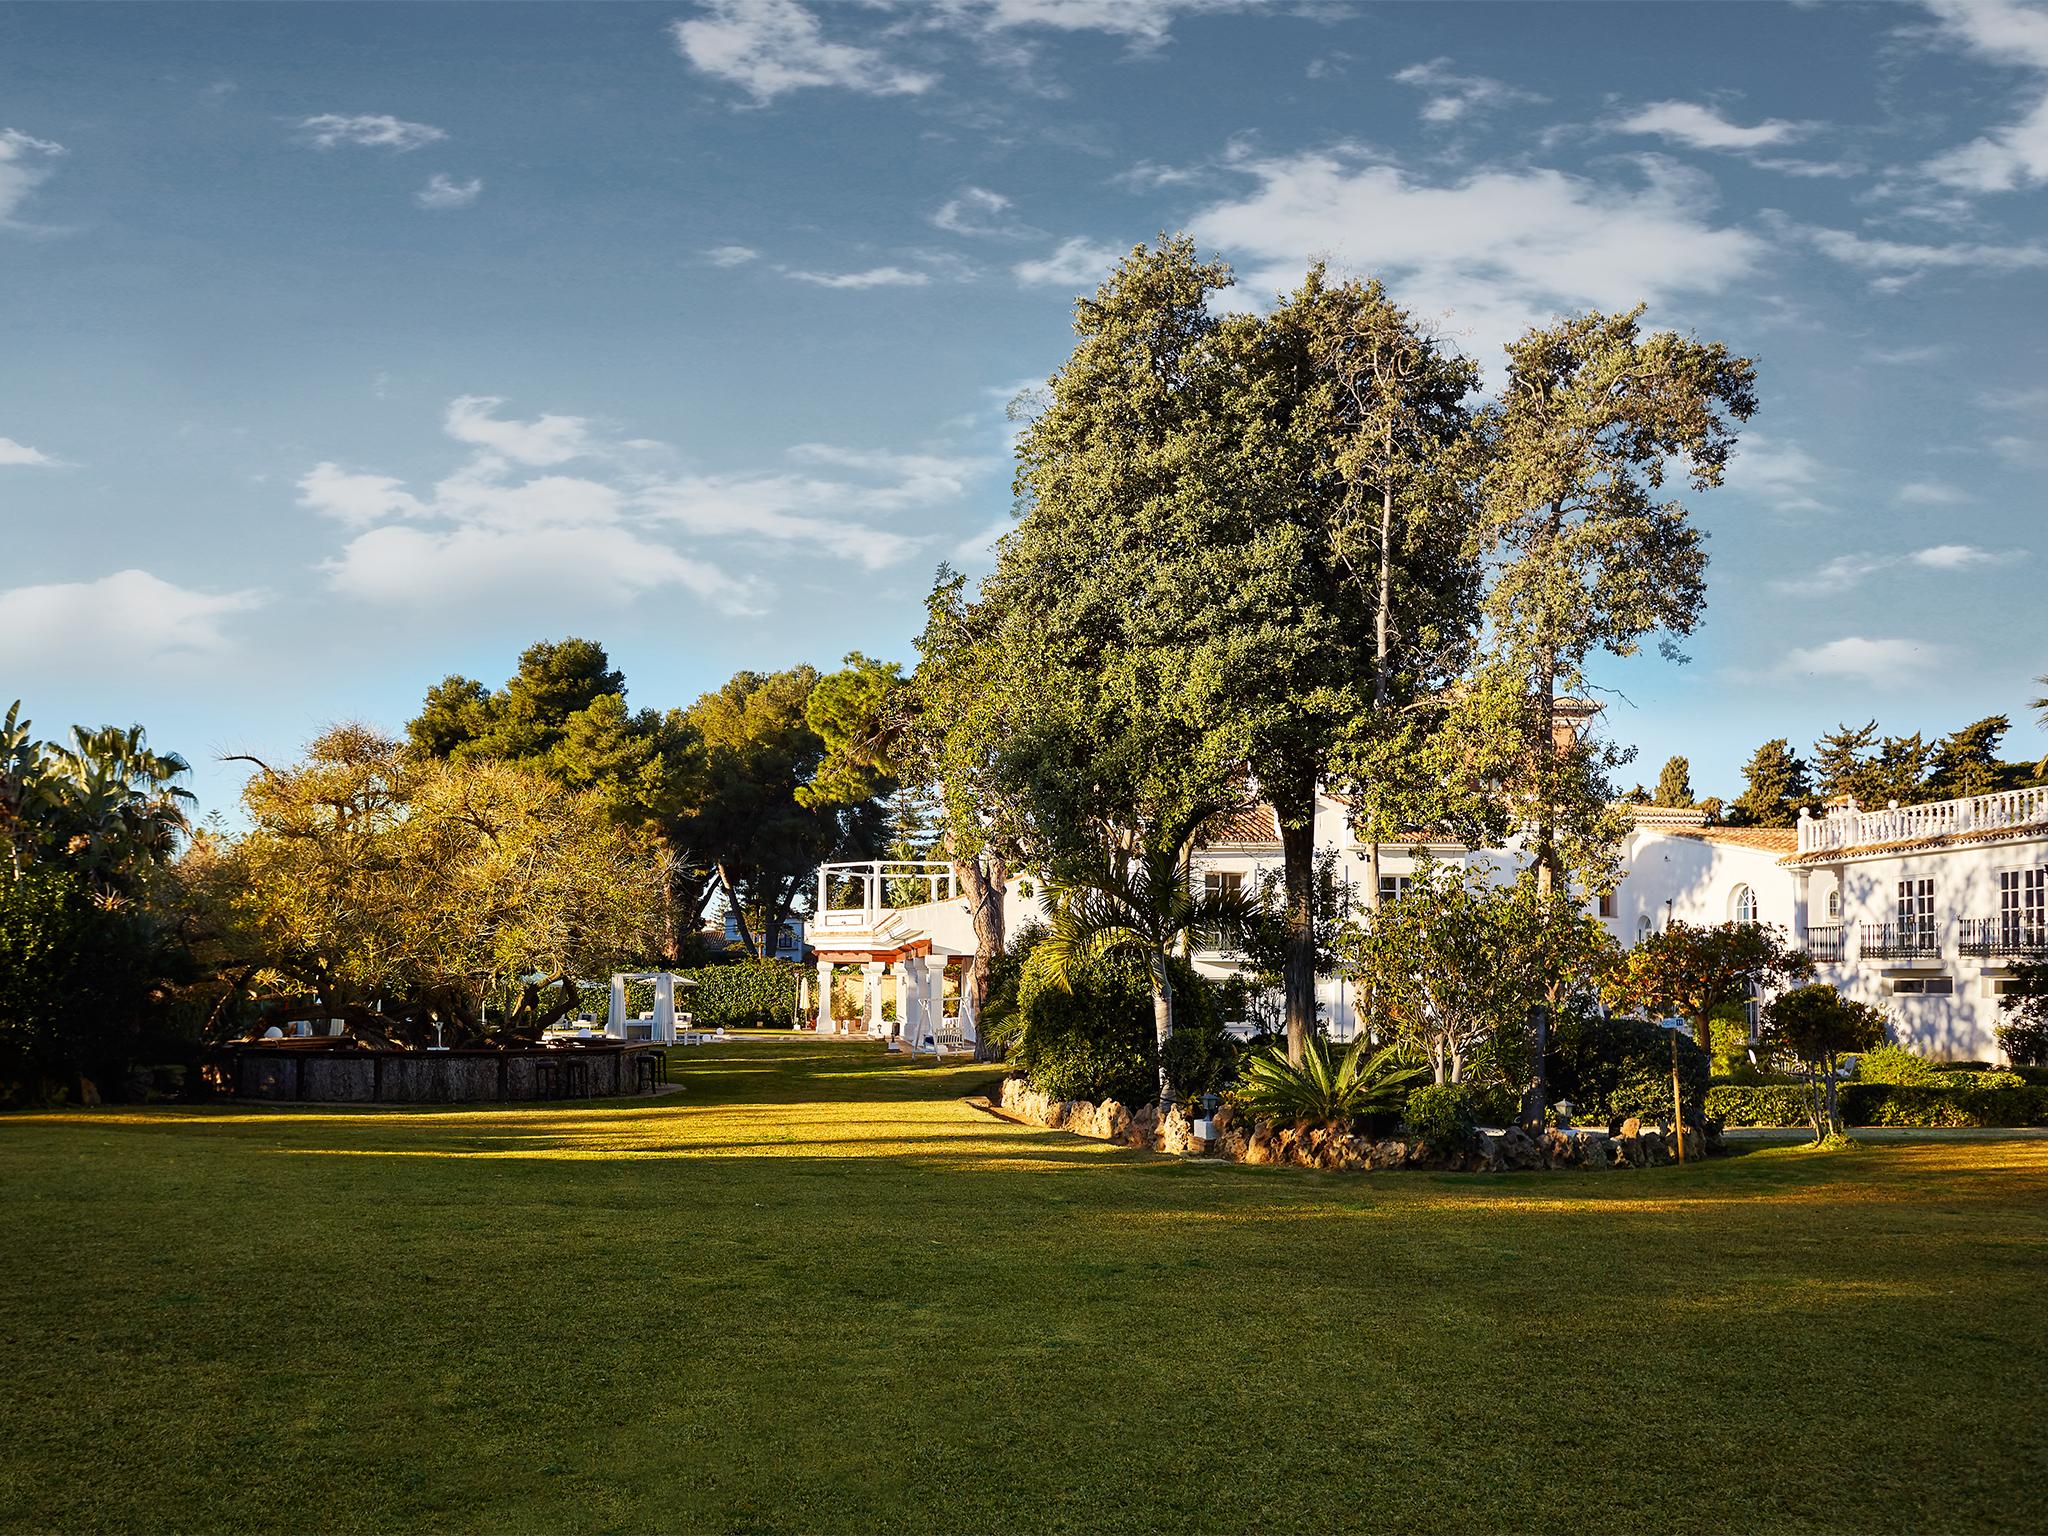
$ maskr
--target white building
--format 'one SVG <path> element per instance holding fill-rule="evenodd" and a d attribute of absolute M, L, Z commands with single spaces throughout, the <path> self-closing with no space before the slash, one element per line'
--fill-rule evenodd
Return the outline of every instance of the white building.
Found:
<path fill-rule="evenodd" d="M 1998 1060 L 1999 1003 L 2021 959 L 2048 960 L 2048 788 L 1867 812 L 1850 803 L 1786 829 L 1715 827 L 1699 812 L 1640 807 L 1621 851 L 1621 880 L 1597 911 L 1619 942 L 1629 946 L 1676 919 L 1705 926 L 1732 921 L 1778 924 L 1819 962 L 1818 979 L 1886 1010 L 1898 1041 L 1937 1059 Z M 971 915 L 945 864 L 826 866 L 810 933 L 818 958 L 817 1028 L 913 1041 L 953 1034 L 971 1040 L 974 1020 L 958 1016 L 958 976 L 975 952 Z M 1225 820 L 1194 853 L 1191 877 L 1207 890 L 1252 890 L 1283 867 L 1273 808 L 1258 804 Z M 1518 847 L 1476 850 L 1425 837 L 1380 845 L 1381 896 L 1398 897 L 1420 858 L 1465 864 L 1506 880 L 1525 862 Z M 1340 798 L 1318 795 L 1314 842 L 1353 907 L 1359 907 L 1371 865 Z M 1334 1040 L 1350 1040 L 1359 1025 L 1350 983 L 1335 977 L 1318 982 L 1318 1008 Z M 1006 895 L 1006 932 L 1044 915 L 1043 903 L 1028 879 L 1012 881 Z M 1218 981 L 1240 972 L 1240 958 L 1221 947 L 1197 947 L 1195 969 Z"/>
<path fill-rule="evenodd" d="M 911 1051 L 970 1045 L 977 1039 L 975 1018 L 961 1007 L 961 980 L 977 951 L 971 906 L 960 894 L 951 865 L 937 861 L 865 861 L 821 866 L 810 930 L 817 971 L 807 1013 L 821 1034 L 862 1034 Z M 1027 923 L 1044 919 L 1046 909 L 1029 877 L 1011 880 L 1004 893 L 1006 933 L 1014 933 Z"/>
<path fill-rule="evenodd" d="M 767 949 L 768 957 L 791 961 L 801 961 L 805 946 L 805 924 L 802 919 L 791 918 L 778 924 L 773 942 Z M 728 908 L 724 916 L 723 939 L 728 946 L 741 944 L 742 936 L 737 915 Z"/>
<path fill-rule="evenodd" d="M 1278 824 L 1273 807 L 1261 802 L 1224 821 L 1196 851 L 1192 861 L 1192 880 L 1209 893 L 1256 891 L 1267 876 L 1278 882 L 1283 864 Z M 1351 829 L 1348 805 L 1339 797 L 1318 793 L 1314 827 L 1317 857 L 1331 857 L 1333 874 L 1347 907 L 1360 908 L 1370 876 L 1369 851 Z M 1420 836 L 1407 841 L 1381 845 L 1379 878 L 1382 897 L 1389 900 L 1403 892 L 1419 859 L 1482 865 L 1504 875 L 1519 866 L 1515 854 L 1499 851 L 1471 851 L 1453 841 Z M 1358 1026 L 1352 984 L 1338 976 L 1318 981 L 1318 1009 L 1334 1040 L 1349 1041 Z M 1216 980 L 1225 980 L 1240 970 L 1239 957 L 1227 949 L 1198 946 L 1192 959 L 1197 972 Z"/>
<path fill-rule="evenodd" d="M 2000 1060 L 1995 1033 L 2018 960 L 2048 960 L 2048 789 L 2032 789 L 1864 812 L 1851 801 L 1783 830 L 1705 827 L 1700 813 L 1642 810 L 1624 851 L 1624 877 L 1603 916 L 1625 944 L 1675 918 L 1690 922 L 1759 921 L 1780 924 L 1819 962 L 1818 976 L 1852 998 L 1885 1008 L 1896 1040 L 1935 1059 Z"/>

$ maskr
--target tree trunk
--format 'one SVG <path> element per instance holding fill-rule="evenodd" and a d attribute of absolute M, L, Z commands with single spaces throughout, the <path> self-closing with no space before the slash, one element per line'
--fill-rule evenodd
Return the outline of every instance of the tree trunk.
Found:
<path fill-rule="evenodd" d="M 1554 682 L 1554 658 L 1546 651 L 1541 682 L 1542 694 L 1539 725 L 1541 771 L 1537 774 L 1538 798 L 1535 845 L 1534 849 L 1538 897 L 1547 899 L 1561 873 L 1558 869 L 1555 842 L 1553 784 L 1557 770 L 1556 717 Z"/>
<path fill-rule="evenodd" d="M 1170 1104 L 1173 1098 L 1166 1065 L 1167 1045 L 1173 1034 L 1174 1020 L 1174 999 L 1170 968 L 1164 952 L 1149 956 L 1155 1024 L 1155 1033 L 1159 1067 L 1160 1102 L 1163 1107 Z"/>
<path fill-rule="evenodd" d="M 1547 1107 L 1547 1082 L 1546 1057 L 1550 1011 L 1546 1006 L 1538 1005 L 1529 1009 L 1528 1017 L 1533 1049 L 1533 1060 L 1530 1076 L 1525 1088 L 1521 1106 L 1521 1120 L 1523 1129 L 1532 1135 L 1540 1136 L 1543 1130 Z"/>
<path fill-rule="evenodd" d="M 720 862 L 714 866 L 745 948 L 756 959 L 765 958 L 754 937 L 744 907 L 739 898 L 733 881 L 724 863 Z"/>
<path fill-rule="evenodd" d="M 983 1025 L 992 964 L 1006 947 L 1004 896 L 1008 875 L 1006 859 L 996 851 L 985 848 L 969 860 L 956 862 L 954 868 L 968 896 L 976 943 L 975 954 L 962 983 L 961 1008 L 975 1019 L 975 1052 L 977 1061 L 994 1060 L 993 1049 Z"/>
<path fill-rule="evenodd" d="M 1288 1059 L 1298 1067 L 1304 1058 L 1306 1044 L 1316 1021 L 1316 959 L 1314 925 L 1314 788 L 1312 780 L 1305 790 L 1273 793 L 1282 847 L 1285 902 L 1283 982 Z"/>

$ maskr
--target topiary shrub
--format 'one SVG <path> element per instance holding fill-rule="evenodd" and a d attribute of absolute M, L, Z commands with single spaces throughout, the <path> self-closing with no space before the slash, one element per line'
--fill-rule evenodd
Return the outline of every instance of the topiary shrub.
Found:
<path fill-rule="evenodd" d="M 1728 1127 L 1774 1127 L 1804 1125 L 1810 1121 L 1812 1100 L 1810 1091 L 1805 1085 L 1785 1084 L 1761 1085 L 1718 1085 L 1710 1089 L 1704 1101 L 1706 1115 Z"/>
<path fill-rule="evenodd" d="M 1473 1096 L 1469 1088 L 1459 1083 L 1429 1084 L 1417 1089 L 1408 1096 L 1404 1117 L 1408 1134 L 1438 1156 L 1456 1156 L 1468 1150 L 1476 1136 L 1477 1120 Z"/>
<path fill-rule="evenodd" d="M 1864 1053 L 1856 1060 L 1855 1079 L 1860 1082 L 1902 1085 L 1937 1083 L 1943 1075 L 1936 1064 L 1909 1050 L 1893 1044 L 1883 1044 Z"/>
<path fill-rule="evenodd" d="M 1020 1020 L 1012 1059 L 1037 1089 L 1055 1098 L 1100 1101 L 1113 1098 L 1130 1106 L 1157 1099 L 1159 1087 L 1153 1010 L 1149 986 L 1135 967 L 1115 960 L 1088 962 L 1077 967 L 1069 988 L 1060 985 L 1035 951 L 1024 959 L 1018 982 L 1016 1008 Z"/>
<path fill-rule="evenodd" d="M 1613 1123 L 1633 1116 L 1668 1121 L 1672 1112 L 1672 1032 L 1649 1020 L 1566 1014 L 1554 1023 L 1546 1062 L 1551 1100 L 1570 1099 L 1575 1121 Z M 1703 1114 L 1711 1074 L 1709 1054 L 1686 1035 L 1676 1035 L 1682 1104 L 1689 1119 Z"/>

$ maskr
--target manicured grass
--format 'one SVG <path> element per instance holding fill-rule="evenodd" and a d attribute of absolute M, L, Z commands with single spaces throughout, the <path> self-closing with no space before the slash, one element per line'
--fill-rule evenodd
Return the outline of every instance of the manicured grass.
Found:
<path fill-rule="evenodd" d="M 2047 1527 L 2048 1142 L 1912 1143 L 1825 1156 L 1777 1147 L 1686 1170 L 1456 1178 L 1182 1164 L 998 1122 L 961 1104 L 990 1069 L 908 1064 L 865 1046 L 764 1039 L 677 1054 L 689 1091 L 651 1103 L 482 1111 L 102 1111 L 0 1119 L 0 1527 L 10 1530 L 872 1531 L 2040 1530 Z"/>

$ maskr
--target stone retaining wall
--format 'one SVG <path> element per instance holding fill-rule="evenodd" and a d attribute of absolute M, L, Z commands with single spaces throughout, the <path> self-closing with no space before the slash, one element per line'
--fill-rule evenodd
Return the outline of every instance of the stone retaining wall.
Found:
<path fill-rule="evenodd" d="M 627 1096 L 638 1089 L 632 1051 L 618 1047 L 563 1050 L 413 1052 L 354 1050 L 321 1051 L 257 1049 L 235 1051 L 235 1096 L 273 1102 L 403 1103 L 450 1103 L 535 1100 L 538 1096 L 538 1064 L 575 1062 L 586 1065 L 591 1098 Z"/>
<path fill-rule="evenodd" d="M 1005 1111 L 1027 1122 L 1097 1139 L 1179 1155 L 1209 1155 L 1252 1164 L 1287 1164 L 1335 1171 L 1417 1168 L 1457 1171 L 1500 1171 L 1516 1169 L 1603 1169 L 1653 1166 L 1677 1161 L 1676 1139 L 1668 1125 L 1629 1119 L 1616 1129 L 1548 1130 L 1538 1139 L 1518 1129 L 1479 1132 L 1474 1146 L 1457 1157 L 1437 1156 L 1419 1142 L 1374 1139 L 1355 1133 L 1347 1121 L 1279 1127 L 1267 1122 L 1249 1123 L 1225 1105 L 1215 1113 L 1215 1141 L 1204 1144 L 1194 1136 L 1194 1121 L 1184 1107 L 1175 1106 L 1162 1115 L 1156 1103 L 1133 1111 L 1114 1101 L 1054 1100 L 1019 1076 L 1003 1081 L 1000 1101 Z M 1706 1125 L 1688 1124 L 1685 1137 L 1687 1158 L 1722 1150 L 1718 1132 Z"/>

